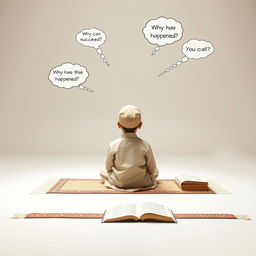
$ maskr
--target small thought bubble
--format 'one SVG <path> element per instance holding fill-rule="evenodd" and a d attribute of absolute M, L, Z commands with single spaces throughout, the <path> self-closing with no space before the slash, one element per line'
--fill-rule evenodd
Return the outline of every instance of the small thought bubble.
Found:
<path fill-rule="evenodd" d="M 52 84 L 60 88 L 71 89 L 69 88 L 76 87 L 80 86 L 78 87 L 81 89 L 87 90 L 89 92 L 94 92 L 94 91 L 82 85 L 86 80 L 88 78 L 89 74 L 86 68 L 78 64 L 66 63 L 65 63 L 52 69 L 51 70 L 48 77 Z"/>
<path fill-rule="evenodd" d="M 87 29 L 83 30 L 76 35 L 76 39 L 78 43 L 83 45 L 84 46 L 95 48 L 100 57 L 106 65 L 110 66 L 104 55 L 102 49 L 100 48 L 101 44 L 102 46 L 106 40 L 106 36 L 104 32 L 96 28 L 90 28 L 92 29 Z"/>
<path fill-rule="evenodd" d="M 148 41 L 150 43 L 154 45 L 157 45 L 153 51 L 151 55 L 153 55 L 158 51 L 161 49 L 159 48 L 168 44 L 171 44 L 181 39 L 182 38 L 183 30 L 181 23 L 172 18 L 160 17 L 159 18 L 148 21 L 143 29 L 143 32 L 144 36 Z"/>
<path fill-rule="evenodd" d="M 157 76 L 160 76 L 170 71 L 170 69 L 172 69 L 186 62 L 190 59 L 199 59 L 208 57 L 208 56 L 214 52 L 214 48 L 213 46 L 210 42 L 203 40 L 194 39 L 190 40 L 184 44 L 183 43 L 182 51 L 185 56 L 183 56 L 181 60 L 176 62 L 176 63 L 167 68 L 162 72 Z"/>
<path fill-rule="evenodd" d="M 196 59 L 205 58 L 209 55 L 213 53 L 214 49 L 211 43 L 203 40 L 192 39 L 183 45 L 182 50 L 182 51 L 187 58 L 190 59 Z"/>

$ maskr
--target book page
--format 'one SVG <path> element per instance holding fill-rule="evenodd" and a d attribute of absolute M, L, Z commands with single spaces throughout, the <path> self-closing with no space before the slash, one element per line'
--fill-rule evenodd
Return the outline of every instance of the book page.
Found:
<path fill-rule="evenodd" d="M 141 203 L 137 208 L 138 208 L 137 211 L 139 216 L 143 216 L 142 215 L 147 213 L 151 213 L 155 214 L 169 217 L 173 217 L 175 219 L 173 215 L 167 206 L 151 202 L 143 202 L 145 203 Z"/>
<path fill-rule="evenodd" d="M 187 175 L 178 175 L 180 176 L 176 176 L 175 179 L 176 182 L 181 185 L 182 183 L 187 181 L 198 182 L 206 182 L 208 181 L 204 180 L 197 176 Z"/>
<path fill-rule="evenodd" d="M 109 219 L 117 218 L 119 217 L 126 216 L 130 215 L 135 216 L 137 217 L 136 206 L 137 205 L 132 203 L 130 204 L 126 204 L 118 205 L 112 208 L 106 210 L 104 217 L 104 220 Z"/>

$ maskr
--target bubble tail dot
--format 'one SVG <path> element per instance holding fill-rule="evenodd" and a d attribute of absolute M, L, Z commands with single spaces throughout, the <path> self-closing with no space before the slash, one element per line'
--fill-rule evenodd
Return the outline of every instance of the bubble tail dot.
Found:
<path fill-rule="evenodd" d="M 93 92 L 95 91 L 87 87 L 82 88 L 88 92 Z"/>
<path fill-rule="evenodd" d="M 162 72 L 158 75 L 159 77 L 165 74 L 167 72 L 165 71 Z"/>
<path fill-rule="evenodd" d="M 102 54 L 102 50 L 99 48 L 96 50 L 98 54 Z"/>

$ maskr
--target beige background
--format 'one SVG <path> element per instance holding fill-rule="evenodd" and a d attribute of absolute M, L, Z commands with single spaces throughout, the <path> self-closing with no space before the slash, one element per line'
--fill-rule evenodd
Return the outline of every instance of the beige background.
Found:
<path fill-rule="evenodd" d="M 255 0 L 225 1 L 220 0 L 210 1 L 203 0 L 191 1 L 83 1 L 28 1 L 0 1 L 0 23 L 1 39 L 0 43 L 1 81 L 0 108 L 1 123 L 0 128 L 0 152 L 4 154 L 16 153 L 21 154 L 104 154 L 110 141 L 120 136 L 115 124 L 118 109 L 125 104 L 137 105 L 142 109 L 144 126 L 139 135 L 150 142 L 156 155 L 208 154 L 226 152 L 256 153 L 255 51 L 255 14 L 256 4 Z M 184 30 L 183 38 L 172 45 L 164 46 L 154 57 L 150 56 L 154 46 L 145 41 L 142 30 L 146 22 L 160 16 L 173 17 L 182 23 Z M 54 87 L 48 79 L 49 70 L 65 62 L 78 63 L 88 68 L 89 76 L 86 85 L 96 91 L 93 95 L 76 88 L 68 90 Z M 181 59 L 182 44 L 193 38 L 204 39 L 213 43 L 216 52 L 207 58 L 199 60 L 192 60 L 160 78 L 156 75 L 170 65 Z M 94 49 L 80 45 L 74 39 L 78 31 L 93 27 L 101 29 L 107 34 L 107 40 L 102 48 L 111 66 L 104 65 Z"/>

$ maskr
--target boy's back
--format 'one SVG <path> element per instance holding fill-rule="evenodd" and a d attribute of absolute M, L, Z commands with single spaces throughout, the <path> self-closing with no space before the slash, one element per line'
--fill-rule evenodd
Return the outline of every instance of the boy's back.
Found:
<path fill-rule="evenodd" d="M 142 189 L 152 188 L 156 186 L 156 182 L 155 180 L 158 174 L 158 172 L 152 150 L 149 144 L 143 140 L 137 137 L 136 132 L 136 126 L 134 131 L 124 132 L 126 131 L 123 126 L 123 133 L 122 137 L 112 142 L 110 145 L 107 155 L 105 170 L 101 171 L 101 175 L 104 180 L 106 185 L 115 189 L 133 189 L 137 190 Z"/>

